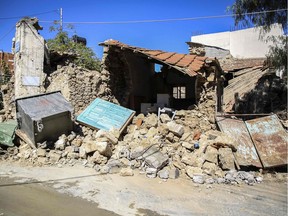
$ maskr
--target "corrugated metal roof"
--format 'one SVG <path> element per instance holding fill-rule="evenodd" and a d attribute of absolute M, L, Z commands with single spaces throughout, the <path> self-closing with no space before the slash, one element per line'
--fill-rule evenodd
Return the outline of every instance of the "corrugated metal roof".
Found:
<path fill-rule="evenodd" d="M 110 39 L 112 40 L 106 40 L 105 42 L 101 43 L 100 44 L 100 45 L 105 46 L 116 46 L 116 47 L 129 49 L 135 52 L 141 53 L 154 60 L 159 61 L 172 67 L 174 67 L 178 70 L 190 76 L 196 76 L 199 71 L 205 66 L 205 61 L 208 57 L 202 57 L 194 55 L 186 54 L 179 54 L 175 52 L 167 52 L 159 50 L 153 50 L 137 47 L 130 46 L 115 40 Z"/>
<path fill-rule="evenodd" d="M 235 98 L 234 96 L 236 92 L 238 93 L 240 97 L 245 95 L 244 94 L 254 89 L 259 79 L 269 71 L 267 69 L 263 71 L 262 68 L 251 68 L 251 70 L 243 70 L 243 74 L 229 81 L 229 85 L 228 86 L 224 88 L 223 103 L 224 101 L 224 111 L 227 112 L 231 111 L 235 102 Z"/>

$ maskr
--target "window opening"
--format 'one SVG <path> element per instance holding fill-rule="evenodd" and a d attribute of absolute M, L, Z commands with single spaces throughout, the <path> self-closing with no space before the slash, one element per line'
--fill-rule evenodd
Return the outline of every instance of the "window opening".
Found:
<path fill-rule="evenodd" d="M 186 87 L 184 86 L 175 86 L 177 87 L 173 87 L 173 97 L 176 99 L 185 99 L 186 97 Z"/>

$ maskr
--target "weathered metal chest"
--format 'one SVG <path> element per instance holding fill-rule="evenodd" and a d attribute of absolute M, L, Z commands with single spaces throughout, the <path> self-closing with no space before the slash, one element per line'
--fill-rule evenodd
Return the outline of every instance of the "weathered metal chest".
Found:
<path fill-rule="evenodd" d="M 16 110 L 17 114 L 18 128 L 24 133 L 25 133 L 30 140 L 33 144 L 40 143 L 46 141 L 52 141 L 57 140 L 60 135 L 65 134 L 69 134 L 73 128 L 73 123 L 71 117 L 73 112 L 73 108 L 69 102 L 64 98 L 62 94 L 58 91 L 45 94 L 31 96 L 17 99 L 16 102 Z"/>

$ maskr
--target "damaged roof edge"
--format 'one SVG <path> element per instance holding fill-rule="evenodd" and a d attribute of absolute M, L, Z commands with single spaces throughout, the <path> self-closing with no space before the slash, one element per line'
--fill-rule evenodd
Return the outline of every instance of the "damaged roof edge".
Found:
<path fill-rule="evenodd" d="M 140 53 L 141 54 L 155 61 L 173 68 L 189 76 L 194 77 L 192 76 L 197 76 L 200 71 L 204 68 L 207 67 L 207 64 L 214 63 L 218 64 L 217 70 L 222 69 L 221 68 L 219 63 L 216 58 L 201 57 L 201 56 L 186 54 L 182 54 L 182 55 L 175 52 L 167 52 L 159 50 L 151 50 L 143 48 L 131 46 L 120 42 L 120 41 L 110 39 L 98 44 L 101 46 L 105 46 L 109 47 L 112 46 L 117 47 L 121 49 L 128 49 L 134 52 Z"/>

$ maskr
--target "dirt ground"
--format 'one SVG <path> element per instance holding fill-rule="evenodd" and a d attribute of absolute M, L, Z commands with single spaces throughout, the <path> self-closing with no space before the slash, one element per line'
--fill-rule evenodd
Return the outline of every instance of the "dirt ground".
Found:
<path fill-rule="evenodd" d="M 237 186 L 233 185 L 196 185 L 190 180 L 184 178 L 173 180 L 164 181 L 158 178 L 154 179 L 149 179 L 142 175 L 137 173 L 132 177 L 122 177 L 117 174 L 101 175 L 97 175 L 93 169 L 74 166 L 75 167 L 32 167 L 22 166 L 17 163 L 0 162 L 0 215 L 5 216 L 40 215 L 44 216 L 53 215 L 65 216 L 66 215 L 101 215 L 105 216 L 116 215 L 183 215 L 270 215 L 287 215 L 287 179 L 279 181 L 264 180 L 262 183 L 251 186 L 243 184 Z"/>

